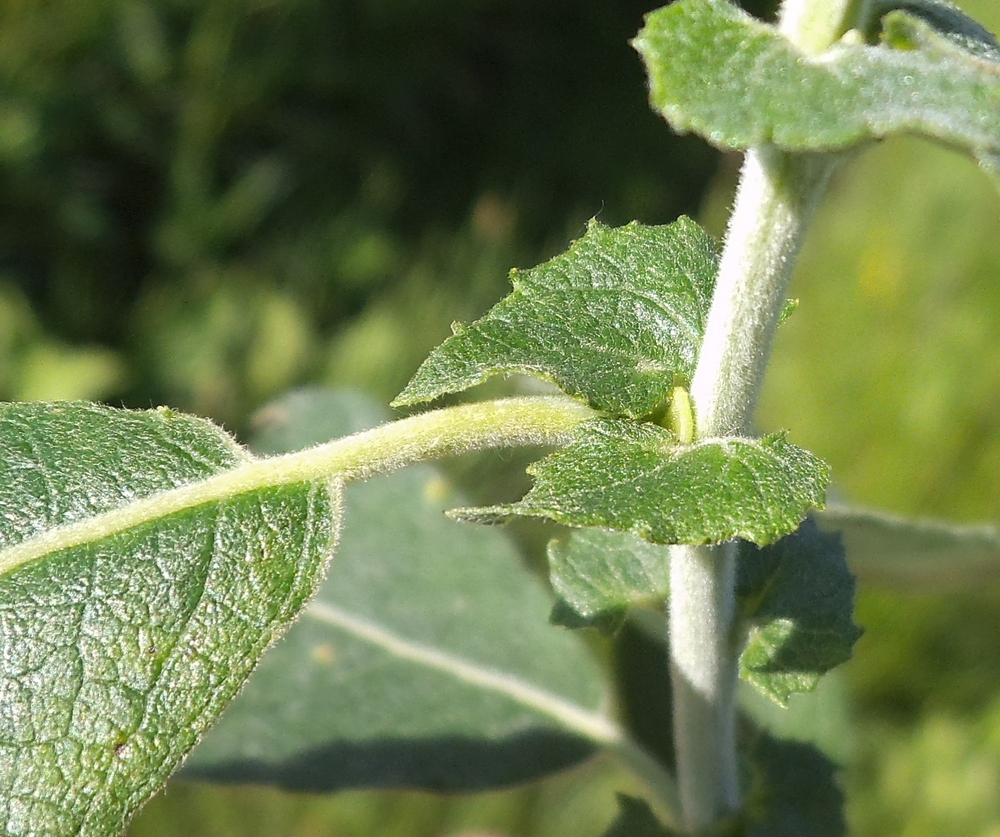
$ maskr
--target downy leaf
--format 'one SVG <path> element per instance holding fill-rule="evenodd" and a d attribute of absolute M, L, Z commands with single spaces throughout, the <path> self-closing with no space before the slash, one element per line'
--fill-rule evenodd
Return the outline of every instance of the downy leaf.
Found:
<path fill-rule="evenodd" d="M 763 549 L 741 544 L 737 586 L 740 613 L 748 628 L 747 642 L 740 658 L 740 676 L 778 703 L 784 705 L 792 693 L 812 691 L 823 674 L 851 657 L 852 647 L 862 633 L 852 620 L 856 582 L 848 569 L 840 536 L 822 533 L 811 518 L 794 533 Z"/>
<path fill-rule="evenodd" d="M 519 502 L 509 505 L 454 511 L 454 516 L 478 522 L 498 522 L 513 516 L 544 517 L 570 526 L 591 526 L 633 533 L 656 544 L 714 544 L 740 537 L 763 546 L 796 529 L 810 509 L 822 506 L 830 468 L 810 453 L 787 442 L 781 433 L 758 439 L 736 437 L 705 440 L 681 446 L 670 432 L 654 424 L 619 420 L 597 420 L 582 424 L 570 444 L 529 467 L 536 480 L 533 489 Z"/>
<path fill-rule="evenodd" d="M 455 328 L 455 333 L 429 356 L 393 404 L 410 405 L 469 388 L 496 374 L 520 372 L 553 381 L 568 394 L 584 399 L 593 408 L 635 418 L 648 414 L 670 395 L 675 379 L 691 379 L 716 276 L 717 252 L 714 240 L 689 218 L 664 226 L 645 226 L 634 222 L 620 228 L 608 228 L 592 220 L 584 237 L 575 242 L 567 252 L 531 270 L 510 272 L 514 291 L 477 322 Z"/>
<path fill-rule="evenodd" d="M 816 518 L 823 528 L 841 532 L 851 566 L 863 581 L 896 586 L 906 589 L 976 588 L 1000 577 L 1000 531 L 993 525 L 954 524 L 935 520 L 905 518 L 878 510 L 833 504 Z"/>
<path fill-rule="evenodd" d="M 839 536 L 821 532 L 813 520 L 808 518 L 797 531 L 764 548 L 741 543 L 737 582 L 738 611 L 748 633 L 740 659 L 740 676 L 774 701 L 784 706 L 792 693 L 812 691 L 823 674 L 851 657 L 852 647 L 862 632 L 853 622 L 855 582 L 847 566 Z M 669 547 L 650 543 L 626 533 L 584 529 L 554 540 L 549 547 L 550 579 L 566 607 L 577 614 L 577 620 L 562 619 L 565 624 L 603 626 L 620 621 L 628 607 L 641 602 L 664 601 L 669 594 Z"/>
<path fill-rule="evenodd" d="M 338 494 L 325 485 L 297 485 L 254 491 L 163 511 L 168 490 L 195 483 L 246 463 L 251 457 L 210 422 L 167 411 L 127 412 L 83 403 L 25 404 L 0 406 L 0 708 L 0 832 L 9 835 L 118 835 L 135 809 L 154 793 L 237 691 L 263 652 L 293 619 L 315 587 L 328 557 L 335 529 Z"/>
<path fill-rule="evenodd" d="M 682 0 L 650 14 L 634 43 L 644 60 L 650 80 L 652 105 L 678 132 L 695 131 L 718 147 L 745 149 L 765 142 L 789 151 L 833 151 L 898 132 L 916 132 L 968 150 L 987 168 L 996 169 L 1000 145 L 1000 51 L 995 40 L 976 24 L 940 2 L 894 3 L 912 11 L 893 10 L 883 17 L 882 43 L 873 46 L 846 37 L 819 56 L 809 56 L 791 44 L 775 27 L 757 21 L 726 0 Z"/>
<path fill-rule="evenodd" d="M 590 626 L 607 629 L 617 627 L 629 607 L 637 604 L 658 603 L 666 599 L 669 592 L 669 548 L 626 533 L 595 529 L 570 530 L 549 542 L 547 549 L 550 581 L 563 606 L 576 617 L 568 617 L 561 607 L 555 611 L 560 623 L 572 627 Z"/>
<path fill-rule="evenodd" d="M 502 532 L 456 525 L 441 513 L 454 495 L 438 470 L 421 465 L 345 489 L 346 525 L 330 575 L 300 621 L 267 657 L 239 697 L 185 765 L 185 775 L 214 781 L 267 783 L 300 790 L 325 790 L 344 787 L 419 787 L 447 791 L 479 789 L 535 778 L 583 759 L 606 740 L 612 721 L 600 711 L 605 700 L 601 674 L 578 637 L 546 624 L 551 600 Z M 298 448 L 378 422 L 383 416 L 367 399 L 312 391 L 289 397 L 266 409 L 267 426 L 262 444 L 270 453 Z"/>

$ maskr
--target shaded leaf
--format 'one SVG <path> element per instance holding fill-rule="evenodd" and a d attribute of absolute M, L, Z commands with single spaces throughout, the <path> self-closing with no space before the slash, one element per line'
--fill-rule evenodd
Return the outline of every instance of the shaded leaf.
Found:
<path fill-rule="evenodd" d="M 619 814 L 602 837 L 679 837 L 678 832 L 670 830 L 661 824 L 649 806 L 646 802 L 623 794 L 618 794 Z"/>
<path fill-rule="evenodd" d="M 572 443 L 529 467 L 537 482 L 524 498 L 515 504 L 452 512 L 460 518 L 481 522 L 497 522 L 513 516 L 544 517 L 567 525 L 600 527 L 633 533 L 655 543 L 711 544 L 741 538 L 765 545 L 795 529 L 811 508 L 822 506 L 830 469 L 813 455 L 789 443 L 781 433 L 758 439 L 738 437 L 702 440 L 692 445 L 678 445 L 671 432 L 652 424 L 618 420 L 597 420 L 581 425 Z"/>
<path fill-rule="evenodd" d="M 684 218 L 665 226 L 645 226 L 634 222 L 621 228 L 608 228 L 592 220 L 585 235 L 565 253 L 534 269 L 510 272 L 514 291 L 477 322 L 456 328 L 455 333 L 430 355 L 393 404 L 410 405 L 469 388 L 495 374 L 519 372 L 552 380 L 567 393 L 585 399 L 593 408 L 637 418 L 648 414 L 670 395 L 675 377 L 688 381 L 692 375 L 715 280 L 717 257 L 715 241 L 694 222 Z"/>
<path fill-rule="evenodd" d="M 549 576 L 554 590 L 566 607 L 575 615 L 575 620 L 564 616 L 559 621 L 569 627 L 589 626 L 611 628 L 619 624 L 627 609 L 634 604 L 665 601 L 669 591 L 669 550 L 664 547 L 624 533 L 595 529 L 572 530 L 550 541 L 548 548 Z"/>
<path fill-rule="evenodd" d="M 195 483 L 248 462 L 249 457 L 227 434 L 206 421 L 166 411 L 127 412 L 81 403 L 3 405 L 0 409 L 0 565 L 7 569 L 0 579 L 0 829 L 8 835 L 118 835 L 137 807 L 154 793 L 240 687 L 267 646 L 287 627 L 318 583 L 333 539 L 337 499 L 325 485 L 297 485 L 249 492 L 161 514 L 155 505 L 168 490 Z M 134 516 L 140 506 L 152 512 Z"/>
<path fill-rule="evenodd" d="M 601 712 L 604 696 L 602 677 L 583 644 L 575 636 L 546 624 L 551 599 L 501 532 L 455 525 L 440 512 L 455 497 L 437 470 L 421 466 L 346 488 L 346 525 L 336 559 L 318 596 L 284 641 L 271 652 L 224 717 L 184 766 L 187 776 L 226 782 L 253 781 L 297 789 L 325 790 L 344 787 L 406 786 L 450 790 L 478 789 L 527 780 L 587 758 L 612 722 Z M 366 400 L 341 394 L 307 391 L 268 407 L 261 443 L 268 451 L 307 445 L 378 422 L 384 416 Z"/>
<path fill-rule="evenodd" d="M 742 837 L 844 837 L 846 830 L 843 794 L 836 780 L 836 765 L 817 748 L 808 744 L 780 740 L 758 732 L 749 743 L 747 763 L 750 767 L 751 776 L 744 803 Z"/>
<path fill-rule="evenodd" d="M 815 522 L 810 518 L 794 533 L 761 550 L 744 543 L 740 551 L 737 590 L 741 616 L 748 625 L 747 642 L 740 659 L 740 675 L 778 703 L 785 704 L 792 693 L 813 690 L 822 674 L 850 658 L 852 649 L 861 632 L 853 621 L 855 582 L 847 566 L 840 538 L 820 531 Z"/>
<path fill-rule="evenodd" d="M 840 532 L 845 544 L 850 565 L 864 581 L 910 588 L 931 587 L 935 589 L 968 587 L 973 588 L 1000 577 L 1000 530 L 989 524 L 957 524 L 934 520 L 908 518 L 873 509 L 833 504 L 816 518 L 824 529 Z"/>
<path fill-rule="evenodd" d="M 944 19 L 943 4 L 916 3 L 912 12 L 893 10 L 883 18 L 883 44 L 870 45 L 845 39 L 817 57 L 799 51 L 775 27 L 757 21 L 726 0 L 681 0 L 649 15 L 634 44 L 644 59 L 650 80 L 652 104 L 677 131 L 695 131 L 719 147 L 745 149 L 765 142 L 792 151 L 832 151 L 900 132 L 919 133 L 968 150 L 987 168 L 994 168 L 1000 148 L 1000 65 L 995 41 L 972 21 L 959 25 L 960 16 L 953 10 Z"/>

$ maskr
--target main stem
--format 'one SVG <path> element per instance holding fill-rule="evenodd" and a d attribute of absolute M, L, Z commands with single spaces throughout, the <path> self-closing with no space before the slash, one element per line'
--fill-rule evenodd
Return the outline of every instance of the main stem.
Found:
<path fill-rule="evenodd" d="M 831 167 L 826 158 L 791 156 L 767 148 L 747 152 L 726 240 L 704 340 L 691 389 L 697 438 L 750 433 L 753 411 L 791 271 L 807 223 Z M 738 643 L 735 628 L 736 543 L 712 547 L 678 546 L 671 549 L 669 633 L 674 710 L 674 728 L 679 788 L 686 827 L 693 832 L 740 808 L 739 772 L 736 751 L 736 698 Z"/>
<path fill-rule="evenodd" d="M 807 226 L 833 167 L 833 157 L 783 153 L 767 146 L 747 152 L 721 259 L 715 292 L 691 389 L 697 438 L 751 433 L 754 410 L 791 272 Z M 713 547 L 677 546 L 671 550 L 669 638 L 673 695 L 673 721 L 679 790 L 685 827 L 694 833 L 739 810 L 741 801 L 736 742 L 736 695 L 740 638 L 737 634 L 735 596 L 737 546 L 735 542 Z M 803 50 L 817 53 L 831 44 L 857 9 L 857 0 L 786 0 L 779 18 L 780 30 Z"/>

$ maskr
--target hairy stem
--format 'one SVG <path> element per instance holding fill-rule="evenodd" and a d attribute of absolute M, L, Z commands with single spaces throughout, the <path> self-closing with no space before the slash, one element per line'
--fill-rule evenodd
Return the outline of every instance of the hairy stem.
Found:
<path fill-rule="evenodd" d="M 566 396 L 506 399 L 458 406 L 420 414 L 300 452 L 270 458 L 256 459 L 203 480 L 154 494 L 103 514 L 51 529 L 0 552 L 0 575 L 54 551 L 82 545 L 186 509 L 268 487 L 327 480 L 344 483 L 364 479 L 423 460 L 490 448 L 535 445 L 558 445 L 567 442 L 574 427 L 597 414 Z"/>
<path fill-rule="evenodd" d="M 728 230 L 706 331 L 691 389 L 697 437 L 751 433 L 753 416 L 785 292 L 806 228 L 834 165 L 834 157 L 815 155 L 790 155 L 765 146 L 747 152 Z M 736 543 L 714 547 L 677 546 L 671 552 L 669 643 L 674 704 L 674 729 L 679 790 L 685 827 L 698 832 L 741 807 L 736 741 L 736 692 L 739 652 L 735 628 Z M 858 0 L 785 0 L 779 21 L 782 33 L 807 52 L 821 52 L 840 36 L 864 5 Z"/>

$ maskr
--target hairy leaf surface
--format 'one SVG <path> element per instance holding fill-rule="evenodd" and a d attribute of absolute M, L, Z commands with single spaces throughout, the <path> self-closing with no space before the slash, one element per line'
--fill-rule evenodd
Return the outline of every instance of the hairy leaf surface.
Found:
<path fill-rule="evenodd" d="M 409 786 L 453 791 L 485 788 L 533 778 L 588 757 L 611 722 L 600 711 L 604 694 L 600 672 L 577 637 L 546 624 L 551 600 L 502 532 L 456 525 L 441 513 L 454 495 L 441 474 L 430 466 L 419 466 L 345 489 L 345 529 L 329 576 L 303 617 L 264 661 L 238 698 L 185 765 L 186 775 L 218 781 L 250 781 L 309 791 L 348 787 Z M 384 415 L 366 399 L 319 391 L 289 397 L 266 409 L 267 426 L 259 445 L 270 453 L 295 449 L 377 423 Z"/>
<path fill-rule="evenodd" d="M 796 529 L 810 509 L 822 506 L 830 469 L 810 453 L 789 443 L 781 433 L 758 439 L 737 437 L 703 440 L 691 445 L 679 445 L 672 433 L 654 424 L 619 420 L 598 420 L 582 424 L 572 443 L 529 467 L 536 484 L 522 500 L 511 505 L 458 510 L 455 516 L 480 522 L 495 522 L 514 516 L 544 517 L 570 526 L 590 526 L 634 533 L 651 542 L 665 544 L 714 544 L 740 537 L 763 546 Z"/>
<path fill-rule="evenodd" d="M 118 835 L 134 810 L 156 791 L 240 687 L 265 649 L 289 624 L 317 584 L 332 545 L 338 493 L 323 485 L 297 485 L 249 492 L 161 514 L 158 504 L 165 493 L 243 465 L 251 457 L 211 423 L 167 411 L 127 412 L 86 404 L 10 404 L 0 407 L 0 591 L 0 831 L 8 835 Z"/>
<path fill-rule="evenodd" d="M 850 658 L 853 646 L 861 632 L 853 621 L 855 583 L 846 563 L 839 536 L 821 532 L 813 520 L 807 519 L 796 532 L 762 548 L 742 543 L 739 556 L 737 590 L 739 613 L 747 629 L 747 639 L 740 658 L 740 676 L 779 704 L 786 704 L 791 694 L 813 690 L 822 674 Z M 554 540 L 549 547 L 550 579 L 565 605 L 578 615 L 577 624 L 603 627 L 620 619 L 627 608 L 637 603 L 665 600 L 669 594 L 669 547 L 649 543 L 629 533 L 584 530 Z"/>
<path fill-rule="evenodd" d="M 394 403 L 407 406 L 468 388 L 495 374 L 521 372 L 547 379 L 597 409 L 636 418 L 648 414 L 670 395 L 675 377 L 688 381 L 693 373 L 717 269 L 716 245 L 710 236 L 688 218 L 663 226 L 645 226 L 634 222 L 622 228 L 608 228 L 592 220 L 586 234 L 565 253 L 534 269 L 510 272 L 514 291 L 477 322 L 455 328 L 455 334 L 430 355 Z"/>
<path fill-rule="evenodd" d="M 848 569 L 840 536 L 822 533 L 811 518 L 796 532 L 761 550 L 745 543 L 740 551 L 737 593 L 741 614 L 749 629 L 747 642 L 740 659 L 740 675 L 778 703 L 785 704 L 792 693 L 812 691 L 822 674 L 850 658 L 853 646 L 862 633 L 853 621 L 855 581 Z"/>
<path fill-rule="evenodd" d="M 916 132 L 968 150 L 986 167 L 996 171 L 1000 146 L 1000 48 L 988 32 L 941 3 L 894 3 L 913 10 L 894 10 L 883 16 L 882 43 L 875 45 L 844 39 L 819 56 L 803 54 L 772 26 L 757 21 L 726 0 L 681 0 L 649 15 L 634 44 L 644 59 L 650 80 L 652 104 L 677 131 L 695 131 L 719 147 L 744 149 L 767 142 L 785 150 L 833 151 L 898 132 Z"/>
<path fill-rule="evenodd" d="M 562 603 L 575 615 L 576 619 L 560 618 L 561 623 L 571 626 L 615 627 L 631 605 L 665 601 L 669 592 L 669 548 L 626 533 L 595 529 L 577 529 L 551 540 L 547 549 L 550 580 Z"/>

